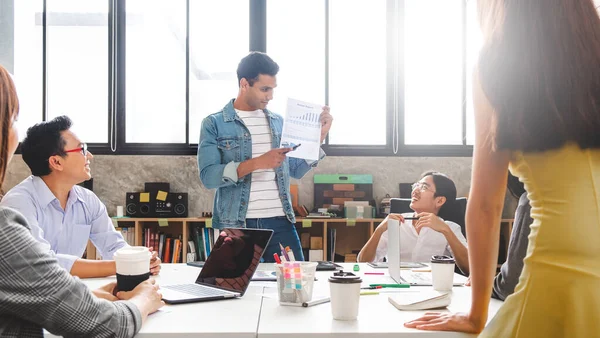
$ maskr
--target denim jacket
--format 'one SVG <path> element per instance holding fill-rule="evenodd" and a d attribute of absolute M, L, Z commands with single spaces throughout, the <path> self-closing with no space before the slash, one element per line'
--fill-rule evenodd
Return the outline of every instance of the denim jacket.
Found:
<path fill-rule="evenodd" d="M 213 208 L 213 224 L 214 228 L 233 227 L 244 227 L 251 185 L 252 173 L 238 179 L 237 168 L 240 163 L 252 158 L 252 141 L 250 133 L 242 120 L 237 114 L 233 106 L 233 99 L 222 110 L 205 118 L 202 123 L 197 156 L 200 180 L 207 189 L 217 188 Z M 290 176 L 299 179 L 317 165 L 318 161 L 311 162 L 301 159 L 286 157 L 282 165 L 274 169 L 279 190 L 279 194 L 286 216 L 290 222 L 295 223 L 295 217 L 292 207 L 290 191 Z M 264 109 L 270 126 L 271 134 L 272 148 L 279 148 L 283 124 L 283 117 Z M 325 156 L 324 152 L 320 150 L 319 160 Z"/>

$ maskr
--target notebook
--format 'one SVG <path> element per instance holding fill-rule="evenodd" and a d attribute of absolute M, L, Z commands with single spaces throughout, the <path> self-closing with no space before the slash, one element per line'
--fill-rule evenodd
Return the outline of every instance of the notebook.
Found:
<path fill-rule="evenodd" d="M 433 290 L 424 290 L 416 293 L 404 293 L 387 297 L 388 301 L 395 306 L 398 310 L 412 311 L 443 308 L 446 307 L 451 303 L 451 292 L 441 292 Z"/>
<path fill-rule="evenodd" d="M 171 285 L 160 285 L 164 301 L 169 304 L 175 304 L 227 299 L 242 297 L 247 289 L 273 233 L 273 230 L 237 228 L 227 228 L 222 230 L 197 278 L 195 283 Z"/>

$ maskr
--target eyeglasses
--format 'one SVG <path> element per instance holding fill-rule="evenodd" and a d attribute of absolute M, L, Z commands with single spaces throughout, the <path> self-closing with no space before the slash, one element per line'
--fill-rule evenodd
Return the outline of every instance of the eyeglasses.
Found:
<path fill-rule="evenodd" d="M 436 192 L 432 190 L 431 190 L 430 186 L 427 183 L 423 182 L 417 182 L 412 185 L 412 189 L 413 191 L 418 189 L 419 190 L 422 192 L 430 191 L 434 193 Z"/>
<path fill-rule="evenodd" d="M 75 152 L 80 152 L 83 156 L 87 156 L 88 152 L 87 148 L 87 144 L 85 143 L 83 143 L 81 147 L 76 148 L 68 150 L 65 150 L 66 153 Z"/>

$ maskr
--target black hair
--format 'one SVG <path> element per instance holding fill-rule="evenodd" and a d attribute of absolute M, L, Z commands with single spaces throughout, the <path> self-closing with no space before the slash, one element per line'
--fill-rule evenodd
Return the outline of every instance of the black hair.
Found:
<path fill-rule="evenodd" d="M 54 119 L 36 124 L 28 129 L 25 138 L 21 143 L 21 149 L 22 157 L 34 176 L 44 176 L 51 173 L 48 160 L 52 156 L 56 155 L 65 156 L 64 147 L 66 143 L 60 133 L 71 128 L 72 122 L 67 116 L 59 116 Z"/>
<path fill-rule="evenodd" d="M 255 81 L 257 81 L 260 74 L 274 76 L 279 72 L 279 65 L 274 61 L 265 53 L 253 51 L 240 61 L 237 70 L 238 86 L 242 78 L 245 78 L 252 87 Z"/>
<path fill-rule="evenodd" d="M 442 173 L 434 171 L 429 171 L 421 174 L 421 179 L 427 176 L 432 176 L 433 181 L 435 185 L 435 190 L 434 197 L 438 197 L 442 196 L 446 198 L 446 202 L 442 206 L 440 209 L 440 214 L 442 210 L 451 208 L 455 201 L 456 200 L 457 192 L 455 184 L 449 177 Z"/>
<path fill-rule="evenodd" d="M 517 199 L 519 199 L 520 198 L 522 194 L 526 192 L 524 185 L 518 178 L 514 176 L 509 172 L 508 175 L 507 185 L 508 189 L 513 196 Z"/>

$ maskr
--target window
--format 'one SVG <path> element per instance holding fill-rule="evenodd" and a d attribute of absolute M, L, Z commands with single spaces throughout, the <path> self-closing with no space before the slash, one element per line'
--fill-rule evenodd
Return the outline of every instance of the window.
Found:
<path fill-rule="evenodd" d="M 218 1 L 190 1 L 189 13 L 190 17 L 189 27 L 190 31 L 189 80 L 189 143 L 199 143 L 201 123 L 204 117 L 219 111 L 226 105 L 229 100 L 236 97 L 238 92 L 237 67 L 241 57 L 248 53 L 249 39 L 249 3 L 245 0 L 222 0 Z M 219 34 L 215 34 L 215 29 L 219 29 Z M 227 18 L 224 22 L 223 18 Z"/>
<path fill-rule="evenodd" d="M 108 110 L 109 106 L 108 95 L 108 0 L 81 1 L 77 0 L 47 0 L 47 32 L 46 40 L 47 60 L 47 120 L 62 115 L 68 115 L 74 122 L 73 128 L 80 138 L 89 143 L 106 143 L 108 139 Z"/>
<path fill-rule="evenodd" d="M 466 71 L 466 80 L 467 86 L 466 95 L 467 109 L 466 113 L 467 121 L 467 144 L 472 145 L 474 144 L 475 136 L 473 99 L 472 92 L 472 73 L 475 68 L 482 42 L 482 36 L 477 19 L 476 6 L 477 6 L 475 1 L 469 1 L 467 5 L 467 37 L 466 60 L 467 64 Z"/>
<path fill-rule="evenodd" d="M 0 1 L 0 45 L 2 50 L 9 53 L 0 52 L 3 57 L 0 62 L 12 74 L 20 100 L 20 112 L 17 126 L 20 140 L 24 139 L 27 128 L 38 122 L 42 121 L 43 64 L 42 43 L 42 18 L 43 4 L 41 0 L 33 1 L 15 1 L 13 5 L 7 1 Z M 13 27 L 8 26 L 13 22 Z M 9 25 L 2 24 L 9 23 Z"/>
<path fill-rule="evenodd" d="M 404 16 L 405 20 L 404 43 L 404 92 L 405 102 L 404 127 L 405 143 L 410 145 L 439 144 L 447 145 L 456 144 L 463 144 L 463 129 L 462 125 L 463 105 L 463 85 L 464 71 L 462 66 L 463 54 L 463 14 L 462 4 L 464 0 L 405 0 Z"/>
<path fill-rule="evenodd" d="M 274 98 L 269 104 L 269 109 L 284 116 L 288 97 L 312 103 L 325 104 L 325 2 L 321 1 L 291 0 L 282 1 L 278 0 L 267 0 L 267 53 L 279 64 L 280 68 L 277 78 L 277 87 L 274 92 Z"/>
<path fill-rule="evenodd" d="M 386 76 L 388 67 L 386 61 L 387 49 L 386 28 L 388 24 L 386 20 L 387 5 L 385 1 L 359 0 L 329 0 L 329 17 L 329 101 L 335 121 L 335 127 L 330 130 L 330 144 L 345 145 L 386 145 L 387 83 Z"/>
<path fill-rule="evenodd" d="M 182 0 L 159 1 L 155 0 L 127 0 L 126 5 L 127 16 L 125 53 L 126 57 L 126 99 L 126 143 L 186 143 L 186 1 Z"/>
<path fill-rule="evenodd" d="M 208 115 L 220 111 L 238 92 L 237 65 L 250 50 L 266 51 L 280 66 L 274 98 L 268 108 L 284 116 L 287 97 L 330 105 L 335 121 L 324 147 L 328 155 L 405 156 L 468 156 L 472 153 L 473 133 L 473 108 L 471 102 L 471 73 L 480 43 L 474 12 L 475 2 L 462 0 L 223 0 L 219 1 L 173 0 L 87 0 L 1 0 L 0 5 L 0 60 L 14 74 L 22 104 L 19 128 L 22 133 L 35 122 L 65 114 L 74 120 L 78 134 L 91 144 L 91 150 L 97 154 L 195 154 L 202 120 Z"/>

